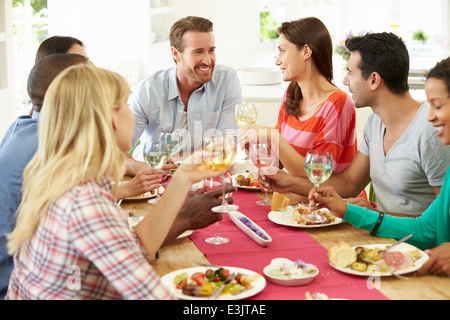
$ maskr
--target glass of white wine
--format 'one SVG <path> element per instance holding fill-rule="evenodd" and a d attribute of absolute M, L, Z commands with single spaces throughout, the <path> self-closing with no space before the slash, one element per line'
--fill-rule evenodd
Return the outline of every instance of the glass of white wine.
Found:
<path fill-rule="evenodd" d="M 259 175 L 263 175 L 269 173 L 270 168 L 273 166 L 277 158 L 276 151 L 272 145 L 268 141 L 263 143 L 254 143 L 250 144 L 249 153 L 252 161 L 259 170 Z M 257 201 L 256 204 L 264 206 L 271 206 L 271 201 L 268 195 L 265 191 L 265 196 L 263 200 Z"/>
<path fill-rule="evenodd" d="M 169 157 L 173 158 L 169 161 L 174 161 L 173 157 L 177 154 L 179 154 L 182 148 L 182 137 L 179 131 L 174 131 L 172 132 L 161 132 L 159 136 L 159 142 L 163 144 L 166 148 L 167 149 L 168 157 Z M 170 179 L 172 174 L 171 169 L 168 174 L 168 180 Z"/>
<path fill-rule="evenodd" d="M 162 143 L 158 141 L 154 141 L 150 140 L 145 142 L 143 149 L 143 155 L 146 162 L 150 167 L 156 170 L 160 170 L 166 163 L 168 158 L 168 154 L 166 146 Z M 158 203 L 160 196 L 158 188 L 156 191 L 156 198 L 147 202 L 154 204 Z"/>
<path fill-rule="evenodd" d="M 233 184 L 232 178 L 230 173 L 226 172 L 223 176 L 205 179 L 203 185 L 203 191 L 208 192 L 216 190 L 220 188 L 223 190 L 223 187 L 232 186 Z M 219 234 L 219 220 L 216 223 L 216 231 L 214 236 L 206 238 L 205 241 L 206 243 L 218 245 L 227 243 L 230 241 L 228 238 L 224 237 Z M 230 198 L 233 193 L 227 193 L 223 199 Z"/>
<path fill-rule="evenodd" d="M 315 188 L 318 188 L 320 184 L 324 183 L 331 175 L 333 171 L 333 158 L 331 153 L 324 150 L 310 150 L 307 154 L 305 158 L 304 164 L 304 168 L 309 180 L 313 183 Z M 312 212 L 311 214 L 305 215 L 302 218 L 306 221 L 314 223 L 321 223 L 326 220 L 326 217 L 320 215 L 316 212 L 315 208 L 311 208 Z"/>
<path fill-rule="evenodd" d="M 236 155 L 236 143 L 234 138 L 232 135 L 222 134 L 216 134 L 204 137 L 203 148 L 203 163 L 209 168 L 216 171 L 225 169 L 227 167 L 233 162 Z M 211 208 L 213 212 L 224 213 L 238 210 L 238 205 L 229 205 L 225 199 L 225 192 L 224 175 L 221 176 L 222 184 L 222 205 Z"/>
<path fill-rule="evenodd" d="M 252 103 L 243 103 L 235 105 L 234 114 L 234 118 L 238 126 L 242 127 L 249 124 L 255 123 L 257 119 L 257 111 L 255 105 Z"/>

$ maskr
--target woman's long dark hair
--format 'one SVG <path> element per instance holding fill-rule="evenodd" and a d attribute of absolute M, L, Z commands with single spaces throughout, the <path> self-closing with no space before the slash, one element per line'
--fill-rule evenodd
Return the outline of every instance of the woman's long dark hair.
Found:
<path fill-rule="evenodd" d="M 299 50 L 308 45 L 312 51 L 312 57 L 315 64 L 320 73 L 324 76 L 332 83 L 333 79 L 333 70 L 332 57 L 333 51 L 332 44 L 332 40 L 327 28 L 320 20 L 314 17 L 310 17 L 288 22 L 284 22 L 278 30 L 278 33 L 283 35 L 288 41 L 296 45 Z M 291 82 L 288 88 L 287 93 L 285 108 L 287 114 L 295 116 L 299 116 L 299 103 L 303 96 L 301 89 L 297 82 Z"/>

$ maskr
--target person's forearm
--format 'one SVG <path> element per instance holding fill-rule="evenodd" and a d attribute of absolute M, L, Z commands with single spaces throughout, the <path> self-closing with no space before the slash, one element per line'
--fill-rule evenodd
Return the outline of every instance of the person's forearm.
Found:
<path fill-rule="evenodd" d="M 167 237 L 175 219 L 184 202 L 186 195 L 190 188 L 191 184 L 186 174 L 184 175 L 175 173 L 170 183 L 158 203 L 134 229 L 146 251 L 149 256 L 154 256 L 156 252 L 160 248 Z"/>
<path fill-rule="evenodd" d="M 125 157 L 126 170 L 125 174 L 131 176 L 135 176 L 137 173 L 138 172 L 143 169 L 148 168 L 148 166 L 146 163 L 139 161 L 135 160 L 129 153 L 124 153 Z"/>

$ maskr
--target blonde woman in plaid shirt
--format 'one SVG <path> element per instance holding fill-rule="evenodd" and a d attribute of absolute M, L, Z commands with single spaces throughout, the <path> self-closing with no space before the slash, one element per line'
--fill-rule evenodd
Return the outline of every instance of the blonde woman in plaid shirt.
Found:
<path fill-rule="evenodd" d="M 47 91 L 39 127 L 39 147 L 34 157 L 24 171 L 23 200 L 19 208 L 16 228 L 8 236 L 8 249 L 10 254 L 14 254 L 15 267 L 12 273 L 6 299 L 173 299 L 145 258 L 154 255 L 163 242 L 178 212 L 191 185 L 208 177 L 221 175 L 224 171 L 212 172 L 199 165 L 183 163 L 178 169 L 160 202 L 135 229 L 136 234 L 130 230 L 114 199 L 114 189 L 110 179 L 118 183 L 125 170 L 123 151 L 130 150 L 134 118 L 127 105 L 129 87 L 121 75 L 90 65 L 81 65 L 67 68 L 53 82 Z"/>

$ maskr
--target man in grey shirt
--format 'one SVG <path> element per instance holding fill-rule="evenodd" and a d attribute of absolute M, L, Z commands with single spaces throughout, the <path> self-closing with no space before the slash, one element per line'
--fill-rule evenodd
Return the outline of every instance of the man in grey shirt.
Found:
<path fill-rule="evenodd" d="M 350 203 L 374 209 L 366 199 L 361 197 L 354 198 L 372 181 L 377 199 L 378 210 L 398 215 L 418 216 L 434 201 L 440 190 L 450 159 L 450 148 L 442 144 L 431 124 L 427 123 L 428 104 L 422 104 L 411 98 L 407 81 L 409 70 L 409 56 L 405 45 L 401 39 L 391 33 L 377 33 L 349 39 L 345 44 L 351 53 L 347 73 L 344 79 L 344 84 L 349 86 L 356 108 L 370 106 L 373 112 L 365 126 L 364 137 L 359 150 L 350 164 L 344 171 L 338 174 L 333 174 L 325 184 L 333 186 L 340 195 L 347 198 Z M 281 192 L 291 191 L 306 197 L 313 186 L 306 177 L 293 177 L 284 172 L 280 171 L 275 175 L 260 178 L 263 190 L 273 190 Z"/>
<path fill-rule="evenodd" d="M 169 35 L 172 54 L 176 66 L 167 70 L 158 71 L 140 83 L 128 100 L 135 117 L 135 124 L 133 134 L 133 145 L 140 139 L 150 140 L 162 132 L 172 132 L 176 130 L 182 130 L 184 137 L 184 150 L 199 149 L 202 145 L 203 135 L 217 131 L 237 131 L 238 127 L 234 119 L 234 106 L 242 101 L 242 94 L 237 72 L 229 67 L 215 64 L 215 41 L 212 33 L 213 25 L 209 20 L 203 18 L 190 16 L 179 20 L 172 27 Z M 133 174 L 140 167 L 146 163 L 133 162 L 130 156 L 127 162 L 127 174 Z"/>

